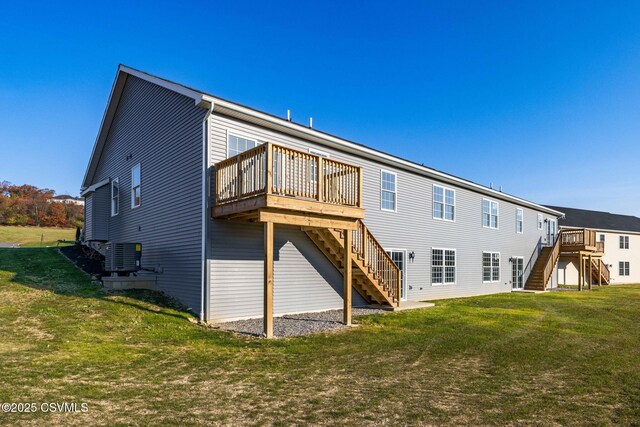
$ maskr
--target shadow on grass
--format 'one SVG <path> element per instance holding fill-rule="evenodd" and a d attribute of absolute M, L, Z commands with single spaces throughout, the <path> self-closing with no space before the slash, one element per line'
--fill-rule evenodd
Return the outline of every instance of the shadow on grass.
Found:
<path fill-rule="evenodd" d="M 160 292 L 147 290 L 134 290 L 112 291 L 105 290 L 101 285 L 93 282 L 88 274 L 82 271 L 68 258 L 61 254 L 57 248 L 0 248 L 0 271 L 5 271 L 12 274 L 11 283 L 29 287 L 34 289 L 51 291 L 59 295 L 98 299 L 111 303 L 130 307 L 151 313 L 174 317 L 183 320 L 194 316 L 180 302 Z M 115 298 L 119 296 L 139 301 L 139 303 Z"/>

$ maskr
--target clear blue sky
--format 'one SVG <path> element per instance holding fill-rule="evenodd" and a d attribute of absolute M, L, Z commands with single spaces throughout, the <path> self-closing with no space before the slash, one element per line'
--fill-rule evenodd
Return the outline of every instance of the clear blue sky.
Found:
<path fill-rule="evenodd" d="M 640 2 L 491 2 L 456 1 L 330 2 L 236 2 L 190 1 L 177 5 L 161 1 L 94 4 L 89 2 L 59 4 L 51 2 L 3 2 L 0 6 L 0 179 L 52 188 L 61 193 L 77 194 L 119 62 L 282 116 L 291 108 L 294 120 L 304 122 L 313 115 L 315 127 L 486 185 L 503 186 L 505 191 L 538 202 L 640 215 Z"/>

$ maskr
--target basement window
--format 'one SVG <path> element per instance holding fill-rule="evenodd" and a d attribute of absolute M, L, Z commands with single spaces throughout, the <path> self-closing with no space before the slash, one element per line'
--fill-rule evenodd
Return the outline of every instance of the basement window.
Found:
<path fill-rule="evenodd" d="M 622 276 L 629 276 L 630 274 L 630 262 L 626 261 L 620 261 L 619 264 L 619 275 Z"/>
<path fill-rule="evenodd" d="M 495 283 L 500 281 L 500 252 L 483 252 L 483 283 Z"/>
<path fill-rule="evenodd" d="M 432 285 L 448 285 L 455 284 L 456 280 L 456 250 L 452 249 L 432 248 Z"/>

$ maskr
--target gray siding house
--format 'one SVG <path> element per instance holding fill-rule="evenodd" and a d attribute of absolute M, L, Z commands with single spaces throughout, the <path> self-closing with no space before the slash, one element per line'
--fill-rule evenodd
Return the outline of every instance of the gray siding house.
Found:
<path fill-rule="evenodd" d="M 211 322 L 341 308 L 347 300 L 353 306 L 372 302 L 400 306 L 405 300 L 429 300 L 506 292 L 523 289 L 542 246 L 553 244 L 561 212 L 277 117 L 120 65 L 82 186 L 86 204 L 85 239 L 89 242 L 139 242 L 143 244 L 142 266 L 154 269 L 158 287 L 186 304 L 204 320 Z M 556 273 L 545 286 L 555 286 Z"/>

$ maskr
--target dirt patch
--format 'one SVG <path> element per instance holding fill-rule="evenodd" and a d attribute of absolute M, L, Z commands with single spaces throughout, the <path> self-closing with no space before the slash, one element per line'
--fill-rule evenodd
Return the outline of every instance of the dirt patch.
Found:
<path fill-rule="evenodd" d="M 96 251 L 83 245 L 73 245 L 71 246 L 66 246 L 59 249 L 62 254 L 69 259 L 82 270 L 88 274 L 94 276 L 102 276 L 104 273 L 104 257 Z"/>

